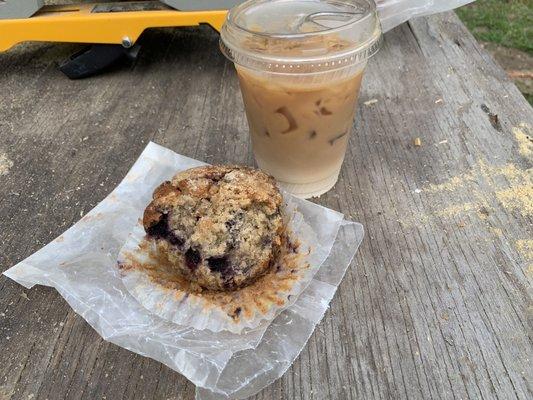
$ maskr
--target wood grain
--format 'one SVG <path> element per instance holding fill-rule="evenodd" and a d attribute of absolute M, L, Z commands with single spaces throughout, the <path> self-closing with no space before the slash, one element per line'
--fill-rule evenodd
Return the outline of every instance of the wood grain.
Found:
<path fill-rule="evenodd" d="M 521 399 L 532 398 L 532 268 L 531 155 L 526 137 L 532 137 L 533 111 L 502 70 L 476 42 L 452 13 L 412 21 L 387 33 L 382 51 L 371 61 L 365 77 L 355 127 L 339 184 L 317 201 L 363 223 L 367 234 L 355 261 L 343 281 L 325 317 L 292 367 L 283 377 L 257 395 L 256 399 Z M 143 50 L 136 64 L 83 81 L 68 81 L 55 66 L 77 48 L 72 45 L 31 44 L 0 55 L 0 185 L 0 261 L 3 271 L 52 240 L 94 206 L 119 182 L 150 139 L 185 155 L 216 163 L 253 163 L 241 98 L 233 68 L 219 52 L 217 35 L 207 27 L 196 29 L 166 29 L 147 32 L 142 39 Z M 194 386 L 178 374 L 155 362 L 103 341 L 52 289 L 37 286 L 29 291 L 2 277 L 0 288 L 0 399 L 194 399 Z M 497 116 L 502 130 L 495 130 L 485 109 Z M 414 138 L 420 138 L 421 146 L 414 146 Z"/>

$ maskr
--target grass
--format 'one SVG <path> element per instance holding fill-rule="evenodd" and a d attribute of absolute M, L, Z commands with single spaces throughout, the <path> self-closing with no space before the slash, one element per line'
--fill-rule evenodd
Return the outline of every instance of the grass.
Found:
<path fill-rule="evenodd" d="M 479 41 L 491 42 L 496 43 L 502 46 L 519 49 L 533 55 L 533 0 L 478 0 L 471 4 L 460 8 L 455 11 L 468 28 Z"/>

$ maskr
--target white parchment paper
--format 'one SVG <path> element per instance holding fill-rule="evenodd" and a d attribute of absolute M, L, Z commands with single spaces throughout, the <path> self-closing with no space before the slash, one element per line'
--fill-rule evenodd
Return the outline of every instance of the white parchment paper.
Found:
<path fill-rule="evenodd" d="M 363 230 L 360 224 L 343 220 L 342 214 L 294 197 L 289 198 L 310 226 L 338 225 L 330 246 L 319 255 L 320 267 L 307 287 L 293 304 L 282 312 L 272 321 L 263 323 L 254 329 L 247 329 L 238 334 L 224 331 L 214 332 L 179 325 L 161 318 L 144 308 L 126 289 L 115 266 L 119 252 L 149 201 L 154 188 L 177 172 L 204 163 L 177 154 L 151 142 L 116 189 L 76 224 L 48 245 L 4 273 L 8 277 L 29 288 L 36 284 L 54 287 L 77 313 L 85 319 L 104 339 L 137 353 L 157 360 L 184 375 L 198 387 L 196 399 L 242 399 L 256 393 L 282 375 L 288 368 L 302 349 L 326 310 L 363 237 Z"/>

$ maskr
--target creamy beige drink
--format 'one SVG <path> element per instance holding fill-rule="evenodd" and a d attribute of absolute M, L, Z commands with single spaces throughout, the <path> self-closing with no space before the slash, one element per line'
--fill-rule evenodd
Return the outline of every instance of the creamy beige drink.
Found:
<path fill-rule="evenodd" d="M 350 77 L 328 82 L 316 83 L 295 80 L 291 82 L 291 77 L 278 77 L 269 79 L 253 72 L 238 67 L 237 71 L 250 129 L 254 154 L 259 167 L 268 172 L 285 185 L 317 184 L 318 190 L 325 185 L 331 186 L 336 182 L 344 157 L 348 140 L 352 127 L 356 102 L 362 78 L 362 70 Z"/>
<path fill-rule="evenodd" d="M 298 196 L 306 198 L 319 195 L 330 189 L 337 181 L 352 128 L 358 95 L 367 58 L 376 52 L 379 45 L 380 31 L 374 9 L 366 0 L 270 0 L 250 0 L 232 10 L 222 31 L 222 50 L 235 64 L 248 120 L 254 155 L 260 168 L 275 177 L 283 188 Z"/>

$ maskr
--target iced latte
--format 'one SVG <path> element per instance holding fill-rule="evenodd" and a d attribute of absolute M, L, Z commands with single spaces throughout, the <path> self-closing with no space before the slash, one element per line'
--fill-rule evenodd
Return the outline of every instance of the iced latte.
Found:
<path fill-rule="evenodd" d="M 357 2 L 310 0 L 277 0 L 271 1 L 251 0 L 231 11 L 222 33 L 222 49 L 235 63 L 250 131 L 254 155 L 260 168 L 274 176 L 283 187 L 298 196 L 306 198 L 323 194 L 336 183 L 342 165 L 353 123 L 357 100 L 366 61 L 377 49 L 380 35 L 379 24 L 374 16 L 356 29 L 352 25 L 357 23 L 365 10 L 372 17 L 372 8 L 363 0 L 359 1 L 368 8 L 352 9 Z"/>
<path fill-rule="evenodd" d="M 266 79 L 241 68 L 237 69 L 251 135 L 254 154 L 259 167 L 274 176 L 284 186 L 298 194 L 309 195 L 335 185 L 344 157 L 347 143 L 352 127 L 357 97 L 362 77 L 362 71 L 351 77 L 332 82 L 317 84 L 292 82 L 288 79 Z M 305 188 L 308 193 L 299 193 L 298 186 Z"/>

